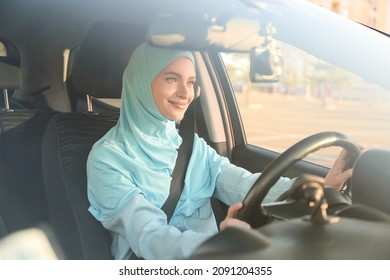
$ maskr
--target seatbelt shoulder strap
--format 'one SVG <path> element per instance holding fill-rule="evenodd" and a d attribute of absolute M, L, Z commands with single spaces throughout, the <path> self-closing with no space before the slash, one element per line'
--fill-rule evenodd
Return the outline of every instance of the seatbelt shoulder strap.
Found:
<path fill-rule="evenodd" d="M 195 125 L 195 99 L 190 105 L 186 112 L 184 117 L 180 124 L 179 133 L 183 140 L 178 150 L 178 155 L 176 161 L 175 166 L 173 170 L 171 183 L 169 196 L 168 197 L 161 209 L 166 213 L 167 217 L 167 221 L 169 222 L 173 214 L 181 194 L 184 187 L 184 182 L 189 162 L 192 152 L 194 139 Z"/>

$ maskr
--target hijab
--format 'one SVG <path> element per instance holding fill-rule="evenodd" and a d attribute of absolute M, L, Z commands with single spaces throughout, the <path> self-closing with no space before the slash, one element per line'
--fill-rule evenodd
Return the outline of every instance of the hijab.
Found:
<path fill-rule="evenodd" d="M 159 112 L 153 98 L 152 91 L 152 82 L 167 65 L 176 59 L 182 57 L 188 57 L 194 64 L 194 58 L 190 52 L 164 48 L 157 48 L 143 42 L 134 52 L 124 72 L 121 109 L 118 128 L 121 131 L 128 155 L 137 159 L 153 170 L 166 170 L 167 173 L 171 174 L 174 166 L 177 154 L 177 150 L 181 143 L 181 139 L 177 131 L 175 122 L 167 119 Z"/>

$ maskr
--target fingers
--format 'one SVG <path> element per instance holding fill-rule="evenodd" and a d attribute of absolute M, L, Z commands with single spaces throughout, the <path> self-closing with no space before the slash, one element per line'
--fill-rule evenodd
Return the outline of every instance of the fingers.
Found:
<path fill-rule="evenodd" d="M 344 148 L 340 153 L 334 164 L 334 166 L 340 166 L 342 169 L 343 170 L 348 167 L 349 161 L 348 153 Z"/>
<path fill-rule="evenodd" d="M 235 226 L 247 229 L 249 229 L 251 228 L 249 224 L 243 221 L 236 219 L 228 219 L 230 220 L 226 220 L 226 223 L 224 228 L 222 229 L 221 227 L 221 230 L 223 230 L 227 228 L 228 227 Z"/>
<path fill-rule="evenodd" d="M 242 202 L 238 202 L 240 203 L 237 203 L 229 207 L 227 215 L 227 218 L 235 218 L 238 212 L 242 207 L 243 206 Z"/>
<path fill-rule="evenodd" d="M 244 228 L 249 229 L 251 228 L 249 224 L 236 218 L 236 216 L 238 212 L 243 206 L 244 205 L 240 202 L 229 207 L 226 218 L 220 223 L 220 229 L 221 231 L 231 226 L 236 226 Z"/>
<path fill-rule="evenodd" d="M 353 171 L 353 169 L 351 168 L 337 174 L 334 174 L 333 177 L 333 184 L 331 180 L 329 183 L 329 186 L 331 186 L 340 191 L 345 185 L 347 181 L 348 180 L 352 177 Z"/>
<path fill-rule="evenodd" d="M 351 178 L 353 173 L 353 169 L 351 168 L 344 171 L 344 172 L 340 174 L 340 180 L 344 182 Z"/>
<path fill-rule="evenodd" d="M 336 160 L 325 178 L 325 184 L 334 188 L 338 190 L 339 190 L 343 187 L 345 183 L 352 175 L 352 170 L 349 166 L 349 159 L 347 151 L 343 149 Z"/>

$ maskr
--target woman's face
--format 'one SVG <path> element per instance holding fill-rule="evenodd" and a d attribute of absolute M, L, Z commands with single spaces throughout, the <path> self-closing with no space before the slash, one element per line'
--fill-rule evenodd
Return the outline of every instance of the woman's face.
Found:
<path fill-rule="evenodd" d="M 193 62 L 187 58 L 183 57 L 175 60 L 166 66 L 159 74 L 152 83 L 152 92 L 155 103 L 160 113 L 166 118 L 175 121 L 181 121 L 187 108 L 194 98 L 194 86 L 196 79 L 196 75 Z"/>

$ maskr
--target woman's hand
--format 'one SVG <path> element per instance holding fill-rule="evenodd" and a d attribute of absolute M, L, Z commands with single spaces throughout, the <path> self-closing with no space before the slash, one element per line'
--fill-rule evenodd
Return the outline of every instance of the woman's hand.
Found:
<path fill-rule="evenodd" d="M 229 207 L 228 212 L 226 217 L 220 224 L 220 229 L 221 231 L 231 226 L 236 226 L 244 228 L 249 229 L 251 228 L 249 224 L 236 218 L 237 213 L 243 206 L 244 205 L 240 202 Z"/>
<path fill-rule="evenodd" d="M 325 184 L 334 188 L 338 190 L 341 190 L 344 185 L 346 181 L 352 177 L 353 169 L 349 167 L 349 161 L 347 151 L 343 149 L 336 160 L 325 178 Z"/>

